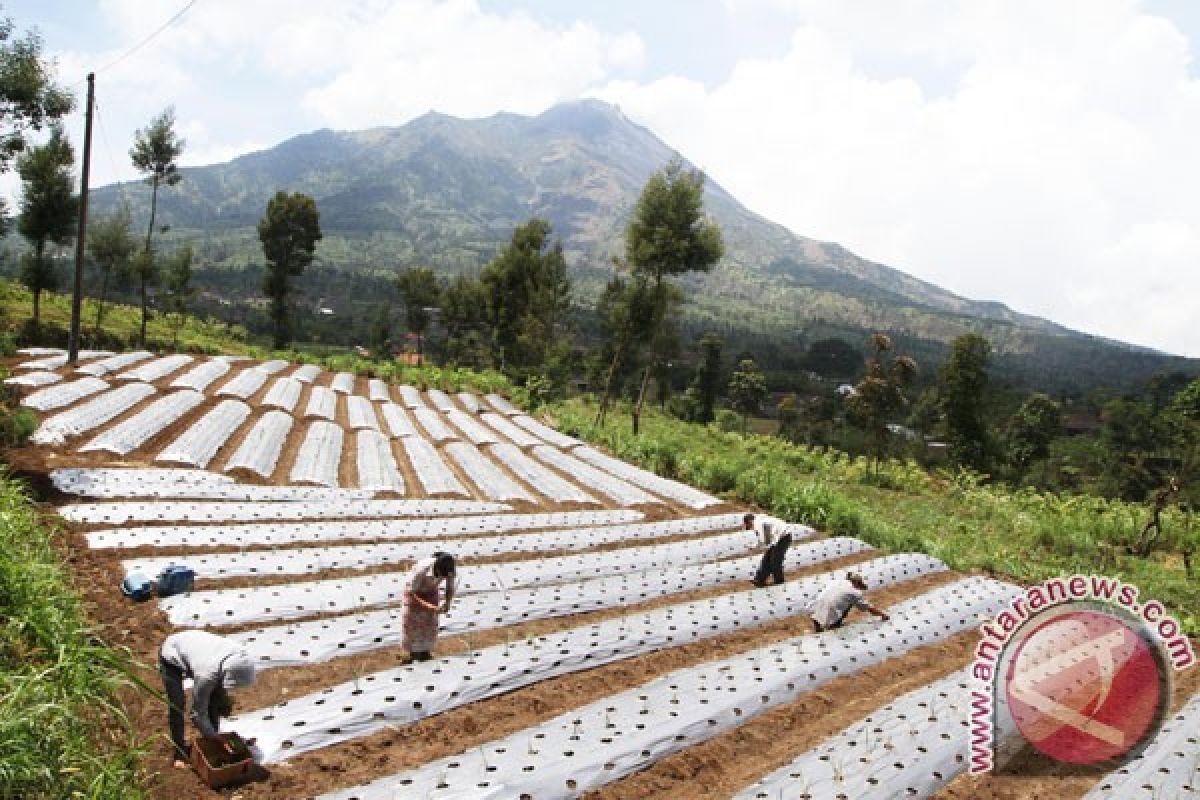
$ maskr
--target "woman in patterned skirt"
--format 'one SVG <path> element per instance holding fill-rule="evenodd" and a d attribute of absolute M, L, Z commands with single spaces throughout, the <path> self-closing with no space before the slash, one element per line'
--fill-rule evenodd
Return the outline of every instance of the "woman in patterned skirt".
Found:
<path fill-rule="evenodd" d="M 404 591 L 402 645 L 409 655 L 405 663 L 430 660 L 432 651 L 438 635 L 438 615 L 448 611 L 454 595 L 456 566 L 454 557 L 448 553 L 438 552 L 431 557 L 418 561 L 409 573 Z M 444 600 L 439 595 L 439 587 L 445 582 Z"/>

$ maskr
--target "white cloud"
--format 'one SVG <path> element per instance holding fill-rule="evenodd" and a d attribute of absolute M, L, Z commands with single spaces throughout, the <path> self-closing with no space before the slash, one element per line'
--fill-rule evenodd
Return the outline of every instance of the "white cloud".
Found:
<path fill-rule="evenodd" d="M 675 77 L 650 83 L 612 82 L 596 92 L 652 128 L 754 209 L 804 235 L 840 242 L 865 256 L 903 269 L 970 297 L 993 299 L 1078 328 L 1200 357 L 1200 332 L 1193 323 L 1200 293 L 1200 207 L 1190 195 L 1200 176 L 1200 84 L 1189 76 L 1189 43 L 1169 21 L 1145 15 L 1132 0 L 932 2 L 845 3 L 834 0 L 761 0 L 790 8 L 796 28 L 788 53 L 776 59 L 743 60 L 721 84 L 709 88 Z"/>
<path fill-rule="evenodd" d="M 645 56 L 641 38 L 630 32 L 610 36 L 581 21 L 563 29 L 551 29 L 520 13 L 505 16 L 483 12 L 473 0 L 418 0 L 385 7 L 345 34 L 343 45 L 354 57 L 338 69 L 332 79 L 304 94 L 304 107 L 336 127 L 346 128 L 398 123 L 432 109 L 459 116 L 478 117 L 502 110 L 535 113 L 558 101 L 576 97 L 590 86 L 616 73 L 636 68 Z"/>

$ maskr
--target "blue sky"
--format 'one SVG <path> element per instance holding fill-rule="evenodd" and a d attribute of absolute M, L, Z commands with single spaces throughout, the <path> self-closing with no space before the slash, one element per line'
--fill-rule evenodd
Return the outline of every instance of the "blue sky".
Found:
<path fill-rule="evenodd" d="M 215 163 L 319 127 L 347 129 L 400 124 L 430 109 L 470 118 L 506 110 L 534 114 L 558 101 L 592 95 L 615 103 L 697 164 L 752 209 L 806 236 L 840 243 L 861 254 L 976 299 L 995 300 L 1082 330 L 1200 357 L 1200 326 L 1194 325 L 1200 288 L 1200 209 L 1190 188 L 1200 182 L 1200 88 L 1195 57 L 1200 35 L 1200 3 L 1189 0 L 702 0 L 575 2 L 498 0 L 198 0 L 179 22 L 97 78 L 99 121 L 93 182 L 132 179 L 126 153 L 135 131 L 166 105 L 175 105 L 190 164 Z M 185 6 L 184 0 L 24 0 L 3 5 L 20 29 L 38 27 L 66 85 L 113 61 Z M 83 124 L 76 114 L 67 131 L 78 140 Z"/>

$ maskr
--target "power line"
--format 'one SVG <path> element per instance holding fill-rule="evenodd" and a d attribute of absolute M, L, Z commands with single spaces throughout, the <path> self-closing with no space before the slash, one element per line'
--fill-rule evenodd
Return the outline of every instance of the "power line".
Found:
<path fill-rule="evenodd" d="M 109 63 L 95 70 L 97 74 L 103 72 L 120 63 L 135 53 L 179 20 L 195 5 L 198 0 L 189 0 L 186 5 L 162 25 L 137 44 Z"/>
<path fill-rule="evenodd" d="M 107 129 L 101 113 L 101 105 L 97 102 L 94 108 L 94 114 L 97 127 L 100 132 L 100 137 L 104 144 L 105 153 L 107 154 L 113 174 L 118 176 L 119 170 L 117 162 L 114 156 L 110 140 L 107 134 Z M 128 203 L 129 199 L 124 185 L 124 181 L 118 178 L 117 181 L 118 193 L 123 203 Z"/>

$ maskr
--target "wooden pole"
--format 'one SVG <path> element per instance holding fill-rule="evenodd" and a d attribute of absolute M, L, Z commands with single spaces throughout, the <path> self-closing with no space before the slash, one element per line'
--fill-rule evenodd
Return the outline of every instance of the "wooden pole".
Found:
<path fill-rule="evenodd" d="M 81 176 L 78 231 L 76 245 L 70 327 L 67 363 L 74 364 L 78 357 L 81 322 L 84 261 L 86 242 L 88 200 L 94 102 L 94 73 L 88 73 L 87 78 L 88 88 L 85 121 L 84 149 Z"/>

